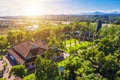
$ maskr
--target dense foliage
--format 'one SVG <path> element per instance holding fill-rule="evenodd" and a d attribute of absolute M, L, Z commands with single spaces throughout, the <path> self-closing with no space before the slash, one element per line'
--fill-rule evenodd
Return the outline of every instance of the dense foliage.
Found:
<path fill-rule="evenodd" d="M 68 80 L 74 80 L 78 79 L 77 80 L 81 79 L 86 80 L 92 79 L 96 80 L 100 79 L 101 80 L 101 79 L 110 80 L 119 80 L 120 77 L 118 76 L 119 74 L 120 66 L 119 62 L 119 58 L 117 57 L 119 54 L 119 49 L 120 49 L 116 44 L 116 40 L 112 40 L 109 38 L 104 38 L 104 39 L 97 41 L 95 41 L 95 43 L 97 42 L 97 46 L 96 46 L 93 48 L 86 50 L 85 50 L 77 55 L 69 58 L 59 63 L 60 65 L 64 65 L 64 66 L 66 69 L 66 73 L 68 76 L 67 75 Z M 70 75 L 72 76 L 69 76 Z"/>
<path fill-rule="evenodd" d="M 5 53 L 10 46 L 9 45 L 7 41 L 7 37 L 5 36 L 0 36 L 0 54 L 1 54 Z"/>
<path fill-rule="evenodd" d="M 24 77 L 26 75 L 27 69 L 26 71 L 25 66 L 21 65 L 15 65 L 17 66 L 13 66 L 10 71 L 10 75 L 12 75 L 12 74 L 19 77 Z"/>
<path fill-rule="evenodd" d="M 31 74 L 27 76 L 25 76 L 23 80 L 36 80 L 35 74 Z"/>
<path fill-rule="evenodd" d="M 48 43 L 49 49 L 50 50 L 46 51 L 45 58 L 40 58 L 42 57 L 38 56 L 35 62 L 35 66 L 36 68 L 34 73 L 29 75 L 24 78 L 24 80 L 60 80 L 63 78 L 66 80 L 119 80 L 120 78 L 120 25 L 107 24 L 103 25 L 103 26 L 97 34 L 95 31 L 96 27 L 96 23 L 82 22 L 77 22 L 72 22 L 68 25 L 60 23 L 58 24 L 53 25 L 50 23 L 46 23 L 43 28 L 43 25 L 36 30 L 32 31 L 24 30 L 25 29 L 14 30 L 10 30 L 7 35 L 3 36 L 0 36 L 0 53 L 3 53 L 10 47 L 25 41 L 44 41 Z M 59 49 L 69 54 L 70 56 L 66 59 L 62 61 L 58 62 L 53 61 L 48 59 L 54 56 L 58 53 L 51 48 Z M 22 65 L 18 65 L 20 66 L 15 66 L 11 69 L 11 73 L 17 76 L 24 77 L 26 73 L 25 67 Z M 64 67 L 64 71 L 61 75 L 59 69 L 60 65 Z M 95 17 L 98 18 L 98 16 Z"/>
<path fill-rule="evenodd" d="M 57 64 L 54 62 L 46 59 L 40 58 L 42 57 L 37 57 L 36 61 L 35 62 L 36 69 L 35 74 L 36 80 L 59 80 L 59 74 Z"/>

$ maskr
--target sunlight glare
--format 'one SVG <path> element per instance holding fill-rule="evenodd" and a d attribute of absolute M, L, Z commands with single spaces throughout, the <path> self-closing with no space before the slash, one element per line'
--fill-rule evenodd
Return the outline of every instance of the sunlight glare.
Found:
<path fill-rule="evenodd" d="M 26 16 L 34 16 L 43 14 L 43 6 L 41 5 L 42 6 L 32 5 L 32 4 L 28 6 L 27 5 L 24 11 Z"/>

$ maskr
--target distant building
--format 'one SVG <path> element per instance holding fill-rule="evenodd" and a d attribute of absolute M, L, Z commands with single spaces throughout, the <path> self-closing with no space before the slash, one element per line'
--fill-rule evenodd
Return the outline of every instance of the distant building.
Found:
<path fill-rule="evenodd" d="M 24 65 L 29 69 L 33 67 L 34 60 L 35 60 L 37 55 L 42 55 L 40 56 L 44 57 L 44 54 L 47 49 L 48 51 L 48 47 L 46 43 L 44 42 L 34 42 L 34 43 L 27 41 L 29 42 L 24 42 L 15 46 L 14 46 L 10 49 L 8 50 L 7 55 L 7 56 L 10 60 L 11 61 L 13 62 L 11 63 L 18 64 L 23 64 Z"/>

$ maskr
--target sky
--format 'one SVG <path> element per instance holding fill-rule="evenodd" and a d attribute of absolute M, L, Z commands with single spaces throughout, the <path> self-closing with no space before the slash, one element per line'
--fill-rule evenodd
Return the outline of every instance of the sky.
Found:
<path fill-rule="evenodd" d="M 96 11 L 107 12 L 120 12 L 120 0 L 0 0 L 0 16 L 15 16 L 24 15 L 31 16 L 35 15 L 50 14 L 75 14 L 83 12 L 92 12 Z"/>

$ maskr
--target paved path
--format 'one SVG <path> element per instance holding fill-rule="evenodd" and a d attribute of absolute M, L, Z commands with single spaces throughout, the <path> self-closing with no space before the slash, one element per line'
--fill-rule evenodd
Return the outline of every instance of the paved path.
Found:
<path fill-rule="evenodd" d="M 3 60 L 5 60 L 7 64 L 7 67 L 4 73 L 3 77 L 7 79 L 8 80 L 15 80 L 15 77 L 12 75 L 9 79 L 8 76 L 9 78 L 9 73 L 12 66 L 6 57 L 5 55 L 3 58 Z"/>
<path fill-rule="evenodd" d="M 0 71 L 3 70 L 3 60 L 0 60 Z"/>

